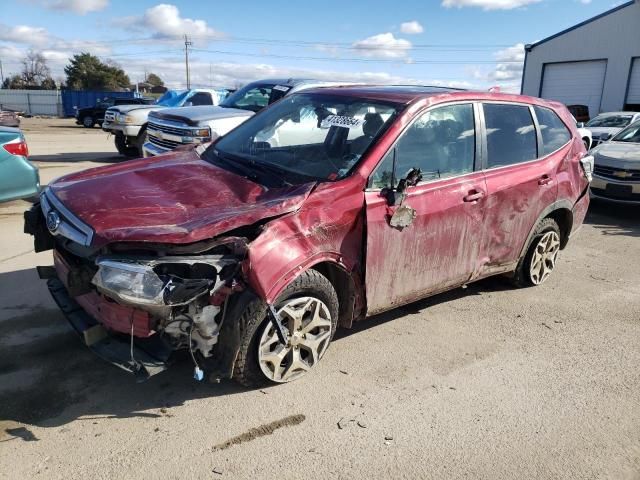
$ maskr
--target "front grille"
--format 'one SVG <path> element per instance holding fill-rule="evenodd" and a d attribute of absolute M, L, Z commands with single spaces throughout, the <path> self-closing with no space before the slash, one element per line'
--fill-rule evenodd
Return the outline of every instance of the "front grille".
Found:
<path fill-rule="evenodd" d="M 600 177 L 611 179 L 623 182 L 640 182 L 640 170 L 624 169 L 611 167 L 607 166 L 595 165 L 594 174 Z"/>
<path fill-rule="evenodd" d="M 591 187 L 592 192 L 596 195 L 601 197 L 608 198 L 615 200 L 640 201 L 640 193 L 634 193 L 630 190 L 625 192 L 617 191 L 613 191 L 609 189 L 603 189 Z"/>
<path fill-rule="evenodd" d="M 148 125 L 148 129 L 153 130 L 157 130 L 168 134 L 180 136 L 191 136 L 192 134 L 190 129 L 171 126 L 166 124 L 162 124 L 151 121 L 149 121 Z"/>
<path fill-rule="evenodd" d="M 161 139 L 149 133 L 148 139 L 152 144 L 162 148 L 169 149 L 173 149 L 182 144 L 181 143 L 170 140 L 165 139 Z"/>

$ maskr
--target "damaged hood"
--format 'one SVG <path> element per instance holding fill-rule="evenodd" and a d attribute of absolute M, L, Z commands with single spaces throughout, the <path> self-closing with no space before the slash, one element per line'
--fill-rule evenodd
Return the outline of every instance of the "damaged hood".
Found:
<path fill-rule="evenodd" d="M 264 219 L 281 215 L 298 210 L 313 188 L 314 183 L 280 188 L 268 188 L 204 161 L 192 150 L 88 170 L 63 177 L 50 185 L 50 189 L 66 208 L 94 230 L 93 245 L 97 247 L 110 242 L 131 241 L 170 243 L 189 243 L 211 238 L 239 227 L 249 225 Z"/>

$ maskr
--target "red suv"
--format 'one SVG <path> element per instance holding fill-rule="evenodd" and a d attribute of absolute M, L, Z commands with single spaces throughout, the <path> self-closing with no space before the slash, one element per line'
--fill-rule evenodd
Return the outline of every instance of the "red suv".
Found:
<path fill-rule="evenodd" d="M 566 108 L 561 104 L 523 96 L 421 87 L 353 86 L 310 90 L 288 96 L 208 146 L 71 174 L 52 183 L 25 217 L 25 230 L 35 236 L 35 251 L 53 249 L 54 267 L 38 267 L 59 306 L 89 347 L 102 357 L 143 379 L 165 369 L 179 349 L 189 351 L 198 380 L 206 373 L 216 378 L 232 377 L 247 385 L 294 380 L 310 371 L 324 355 L 338 327 L 350 327 L 354 321 L 491 275 L 508 274 L 521 286 L 542 284 L 554 269 L 559 252 L 582 223 L 589 203 L 588 187 L 593 164 Z"/>

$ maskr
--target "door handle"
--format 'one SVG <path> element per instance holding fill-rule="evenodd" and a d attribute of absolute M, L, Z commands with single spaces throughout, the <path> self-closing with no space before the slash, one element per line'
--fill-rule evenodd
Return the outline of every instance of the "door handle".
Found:
<path fill-rule="evenodd" d="M 470 191 L 467 195 L 463 197 L 463 201 L 466 202 L 474 202 L 484 197 L 484 192 L 475 189 Z"/>
<path fill-rule="evenodd" d="M 538 181 L 538 183 L 541 187 L 542 186 L 546 185 L 552 182 L 552 178 L 548 175 L 544 174 Z"/>

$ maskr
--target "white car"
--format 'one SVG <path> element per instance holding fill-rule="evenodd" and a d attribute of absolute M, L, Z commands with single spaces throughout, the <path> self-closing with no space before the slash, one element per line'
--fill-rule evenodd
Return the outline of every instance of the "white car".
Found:
<path fill-rule="evenodd" d="M 115 146 L 120 154 L 130 157 L 142 156 L 142 146 L 147 136 L 147 123 L 150 112 L 169 107 L 183 107 L 195 105 L 218 105 L 230 92 L 225 89 L 212 89 L 199 88 L 189 90 L 179 91 L 169 90 L 152 105 L 124 105 L 112 107 L 106 110 L 102 127 L 104 131 L 115 135 Z"/>
<path fill-rule="evenodd" d="M 250 83 L 229 96 L 217 106 L 204 106 L 185 108 L 156 109 L 149 114 L 146 142 L 142 145 L 143 155 L 146 157 L 164 154 L 182 145 L 197 145 L 209 142 L 216 138 L 224 135 L 259 111 L 288 94 L 309 88 L 345 85 L 345 83 L 327 82 L 315 80 L 291 79 L 268 79 Z"/>
<path fill-rule="evenodd" d="M 610 112 L 600 114 L 585 124 L 584 127 L 591 131 L 593 140 L 592 148 L 603 142 L 607 141 L 629 125 L 640 120 L 640 112 Z"/>

